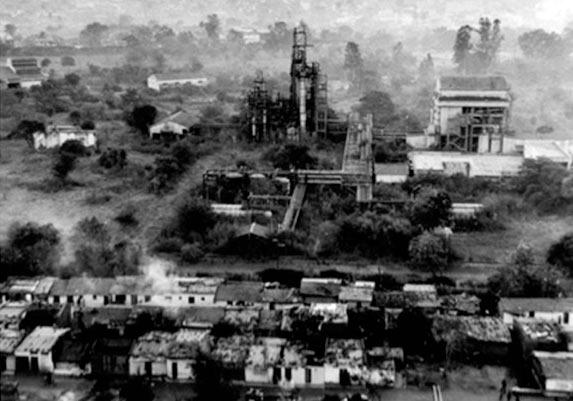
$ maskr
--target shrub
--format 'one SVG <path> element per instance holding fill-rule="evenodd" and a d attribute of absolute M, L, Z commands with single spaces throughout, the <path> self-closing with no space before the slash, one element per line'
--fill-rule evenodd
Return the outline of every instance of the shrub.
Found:
<path fill-rule="evenodd" d="M 559 241 L 551 245 L 548 251 L 547 256 L 547 260 L 550 264 L 564 268 L 570 276 L 573 276 L 573 232 L 566 234 L 559 239 Z"/>
<path fill-rule="evenodd" d="M 408 207 L 408 216 L 413 225 L 418 225 L 425 229 L 430 229 L 439 226 L 446 225 L 450 221 L 452 202 L 447 192 L 431 189 L 424 189 Z"/>
<path fill-rule="evenodd" d="M 101 154 L 98 160 L 98 164 L 106 169 L 110 169 L 116 167 L 120 168 L 120 169 L 124 168 L 127 163 L 127 154 L 125 150 L 121 149 L 120 150 L 112 148 L 113 149 L 108 149 Z"/>
<path fill-rule="evenodd" d="M 177 253 L 181 252 L 182 246 L 183 248 L 184 242 L 180 238 L 174 237 L 168 238 L 162 238 L 157 240 L 153 247 L 153 250 L 158 253 Z"/>
<path fill-rule="evenodd" d="M 520 267 L 514 265 L 510 265 L 500 269 L 488 279 L 487 284 L 488 290 L 492 293 L 502 297 L 557 297 L 564 291 L 560 283 L 563 279 L 562 275 L 557 269 L 547 266 Z"/>
<path fill-rule="evenodd" d="M 201 248 L 196 242 L 192 244 L 185 244 L 181 249 L 181 256 L 182 260 L 188 263 L 195 263 L 199 262 L 202 258 L 204 254 Z"/>
<path fill-rule="evenodd" d="M 75 66 L 76 62 L 74 58 L 70 56 L 65 56 L 61 58 L 61 65 L 64 66 Z"/>
<path fill-rule="evenodd" d="M 58 154 L 58 155 L 52 169 L 53 174 L 55 178 L 61 181 L 65 181 L 70 173 L 74 168 L 76 163 L 76 156 L 72 154 L 62 152 Z"/>
<path fill-rule="evenodd" d="M 446 270 L 452 259 L 452 254 L 448 240 L 443 236 L 425 232 L 412 240 L 409 248 L 410 262 L 416 269 L 433 273 L 437 273 Z"/>
<path fill-rule="evenodd" d="M 292 167 L 296 169 L 312 168 L 317 164 L 317 159 L 310 155 L 308 146 L 297 144 L 287 144 L 285 145 L 273 147 L 267 151 L 263 157 L 266 160 L 272 163 L 273 167 L 285 170 Z"/>
<path fill-rule="evenodd" d="M 95 128 L 95 124 L 94 122 L 90 120 L 87 120 L 83 122 L 80 127 L 81 127 L 82 130 L 94 130 Z"/>
<path fill-rule="evenodd" d="M 64 77 L 64 81 L 69 85 L 74 87 L 78 85 L 80 81 L 80 77 L 76 74 L 72 73 L 70 74 L 66 74 Z"/>
<path fill-rule="evenodd" d="M 137 209 L 132 205 L 128 205 L 119 212 L 115 219 L 119 223 L 124 226 L 134 226 L 138 224 L 138 220 L 136 216 Z"/>
<path fill-rule="evenodd" d="M 83 143 L 78 140 L 68 140 L 60 146 L 59 151 L 62 155 L 63 153 L 67 154 L 72 155 L 76 157 L 88 156 L 89 152 L 83 144 Z"/>
<path fill-rule="evenodd" d="M 204 237 L 211 228 L 215 226 L 216 221 L 216 217 L 208 202 L 200 198 L 192 197 L 187 197 L 177 206 L 175 214 L 171 222 L 174 233 L 185 241 L 192 243 L 197 234 Z"/>

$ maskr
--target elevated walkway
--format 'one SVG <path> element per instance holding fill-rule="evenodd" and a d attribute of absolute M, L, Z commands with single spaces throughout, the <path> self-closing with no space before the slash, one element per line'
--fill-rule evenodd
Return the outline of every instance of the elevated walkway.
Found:
<path fill-rule="evenodd" d="M 307 186 L 306 184 L 297 184 L 294 189 L 289 205 L 286 212 L 282 223 L 279 228 L 279 231 L 294 230 L 303 204 Z"/>

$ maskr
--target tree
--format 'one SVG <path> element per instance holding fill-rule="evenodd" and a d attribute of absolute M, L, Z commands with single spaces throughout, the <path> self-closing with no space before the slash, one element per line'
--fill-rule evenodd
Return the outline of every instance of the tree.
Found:
<path fill-rule="evenodd" d="M 73 87 L 75 87 L 79 84 L 80 80 L 80 76 L 74 73 L 69 73 L 71 74 L 66 74 L 64 77 L 64 81 L 69 85 Z"/>
<path fill-rule="evenodd" d="M 95 128 L 95 124 L 94 122 L 90 120 L 85 120 L 87 121 L 82 122 L 80 126 L 81 129 L 84 130 L 94 130 Z"/>
<path fill-rule="evenodd" d="M 523 34 L 518 37 L 518 43 L 523 53 L 527 57 L 537 59 L 549 60 L 562 58 L 567 56 L 566 45 L 561 36 L 554 32 L 549 33 L 541 29 L 537 29 Z"/>
<path fill-rule="evenodd" d="M 498 270 L 494 275 L 490 276 L 487 282 L 487 287 L 490 292 L 501 297 L 528 297 L 532 298 L 537 297 L 557 297 L 564 291 L 560 284 L 563 280 L 563 274 L 557 269 L 550 266 L 539 266 L 521 267 L 511 264 Z"/>
<path fill-rule="evenodd" d="M 13 139 L 25 139 L 31 147 L 33 145 L 33 134 L 36 132 L 45 132 L 46 130 L 44 123 L 34 120 L 22 120 L 14 130 L 10 133 L 9 137 Z"/>
<path fill-rule="evenodd" d="M 103 34 L 108 30 L 108 26 L 102 24 L 98 22 L 93 22 L 95 23 L 88 24 L 80 33 L 79 37 L 80 41 L 84 46 L 89 47 L 101 47 L 102 43 Z"/>
<path fill-rule="evenodd" d="M 287 144 L 279 147 L 276 146 L 272 148 L 264 155 L 264 159 L 270 161 L 273 165 L 273 167 L 285 170 L 290 169 L 292 166 L 296 169 L 311 168 L 316 165 L 317 159 L 310 155 L 308 146 L 296 144 Z"/>
<path fill-rule="evenodd" d="M 547 262 L 553 265 L 558 266 L 565 269 L 571 277 L 573 274 L 573 232 L 569 232 L 571 233 L 566 234 L 559 239 L 559 241 L 551 245 L 548 251 L 547 256 Z"/>
<path fill-rule="evenodd" d="M 410 242 L 409 252 L 411 264 L 418 269 L 432 273 L 436 273 L 444 271 L 451 261 L 452 257 L 449 242 L 445 236 L 435 234 L 428 232 L 424 232 Z"/>
<path fill-rule="evenodd" d="M 51 64 L 51 60 L 48 58 L 44 58 L 41 62 L 41 66 L 42 68 L 46 68 Z"/>
<path fill-rule="evenodd" d="M 378 91 L 373 91 L 368 93 L 360 99 L 360 103 L 356 110 L 363 116 L 371 113 L 373 116 L 373 121 L 375 126 L 384 126 L 390 123 L 394 117 L 396 108 L 390 97 L 387 93 Z"/>
<path fill-rule="evenodd" d="M 81 124 L 81 113 L 77 110 L 75 110 L 71 112 L 70 113 L 68 117 L 68 118 L 70 122 L 71 123 L 76 126 Z"/>
<path fill-rule="evenodd" d="M 478 63 L 477 70 L 481 72 L 487 71 L 493 62 L 501 45 L 503 38 L 501 34 L 501 23 L 499 19 L 495 19 L 492 26 L 491 21 L 487 18 L 480 18 L 478 31 L 480 39 L 475 48 L 475 55 L 474 60 Z"/>
<path fill-rule="evenodd" d="M 358 44 L 354 42 L 347 42 L 345 52 L 344 68 L 347 72 L 350 81 L 355 87 L 360 88 L 362 84 L 363 72 L 364 67 L 362 58 Z"/>
<path fill-rule="evenodd" d="M 265 47 L 272 50 L 278 50 L 287 48 L 290 43 L 291 38 L 291 34 L 288 27 L 287 23 L 282 21 L 277 21 L 272 25 L 268 27 L 270 32 L 267 38 L 265 43 Z"/>
<path fill-rule="evenodd" d="M 76 65 L 75 59 L 73 57 L 69 56 L 63 56 L 60 61 L 62 66 L 68 66 L 72 67 Z"/>
<path fill-rule="evenodd" d="M 187 242 L 192 243 L 201 238 L 216 224 L 216 217 L 211 208 L 210 204 L 201 198 L 192 197 L 188 197 L 181 202 L 178 206 L 170 224 L 171 228 L 169 230 L 178 237 Z"/>
<path fill-rule="evenodd" d="M 207 21 L 202 21 L 200 24 L 201 27 L 205 29 L 207 35 L 210 40 L 216 42 L 219 40 L 220 26 L 220 22 L 219 18 L 217 14 L 211 14 L 207 16 Z"/>
<path fill-rule="evenodd" d="M 450 220 L 452 203 L 450 197 L 447 192 L 433 189 L 426 189 L 417 195 L 414 201 L 410 203 L 408 210 L 408 214 L 412 224 L 420 226 L 425 229 L 430 229 L 447 224 Z"/>
<path fill-rule="evenodd" d="M 419 81 L 424 82 L 428 82 L 434 79 L 435 72 L 433 59 L 430 53 L 428 53 L 425 59 L 422 60 L 419 66 L 418 73 L 419 77 Z"/>
<path fill-rule="evenodd" d="M 55 178 L 62 182 L 66 181 L 69 174 L 75 167 L 76 161 L 76 156 L 72 154 L 66 152 L 62 152 L 57 154 L 55 163 L 52 168 L 52 172 Z"/>
<path fill-rule="evenodd" d="M 135 106 L 130 114 L 128 118 L 128 124 L 139 130 L 143 137 L 149 137 L 149 128 L 155 121 L 157 114 L 157 110 L 154 106 L 150 105 L 145 105 L 141 106 Z"/>
<path fill-rule="evenodd" d="M 60 233 L 52 224 L 40 225 L 36 223 L 26 223 L 26 224 L 14 223 L 8 230 L 6 245 L 0 248 L 0 281 L 4 281 L 8 276 L 24 276 L 47 275 L 54 274 L 57 265 L 60 259 L 62 247 Z"/>
<path fill-rule="evenodd" d="M 17 27 L 13 24 L 6 24 L 4 27 L 4 32 L 12 38 L 16 35 L 17 29 Z"/>
<path fill-rule="evenodd" d="M 470 52 L 472 48 L 471 39 L 471 33 L 472 29 L 469 25 L 465 25 L 460 27 L 457 33 L 455 42 L 454 47 L 454 53 L 453 60 L 458 66 L 458 70 L 465 73 L 468 69 L 468 64 Z"/>

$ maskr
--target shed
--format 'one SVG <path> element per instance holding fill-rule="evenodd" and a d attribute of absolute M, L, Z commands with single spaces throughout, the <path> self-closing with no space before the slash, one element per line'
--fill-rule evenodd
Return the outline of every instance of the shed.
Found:
<path fill-rule="evenodd" d="M 39 372 L 48 373 L 53 373 L 54 369 L 54 363 L 52 351 L 54 347 L 63 335 L 64 336 L 70 329 L 48 327 L 42 326 L 35 329 L 26 337 L 16 349 L 14 353 L 16 358 L 16 372 L 30 372 L 35 373 Z"/>

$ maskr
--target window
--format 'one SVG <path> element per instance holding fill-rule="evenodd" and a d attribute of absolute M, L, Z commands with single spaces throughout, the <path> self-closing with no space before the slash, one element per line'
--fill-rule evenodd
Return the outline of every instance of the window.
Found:
<path fill-rule="evenodd" d="M 190 304 L 194 304 L 195 302 L 195 301 L 194 297 L 190 296 L 189 298 L 188 296 L 188 303 Z"/>
<path fill-rule="evenodd" d="M 73 303 L 73 296 L 67 296 L 67 303 Z"/>
<path fill-rule="evenodd" d="M 287 381 L 291 381 L 292 379 L 292 369 L 290 368 L 285 368 L 285 380 Z"/>
<path fill-rule="evenodd" d="M 150 302 L 151 300 L 151 296 L 147 295 L 144 297 L 145 302 Z"/>
<path fill-rule="evenodd" d="M 305 371 L 305 383 L 307 383 L 307 384 L 312 382 L 312 370 L 310 368 L 306 368 Z"/>
<path fill-rule="evenodd" d="M 535 312 L 533 311 L 529 311 L 529 316 L 530 318 L 534 318 L 535 316 Z"/>
<path fill-rule="evenodd" d="M 563 323 L 565 324 L 569 324 L 569 321 L 570 317 L 569 312 L 565 312 L 564 315 Z"/>
<path fill-rule="evenodd" d="M 92 298 L 93 300 L 97 300 L 97 295 L 93 295 Z"/>
<path fill-rule="evenodd" d="M 58 304 L 60 303 L 60 297 L 58 296 L 54 296 L 53 299 L 53 303 Z"/>
<path fill-rule="evenodd" d="M 201 299 L 200 297 L 201 301 L 205 301 L 205 297 L 201 297 Z"/>
<path fill-rule="evenodd" d="M 115 299 L 115 303 L 118 304 L 122 305 L 126 303 L 126 295 L 116 295 Z"/>

